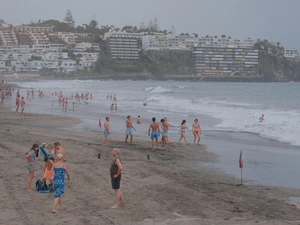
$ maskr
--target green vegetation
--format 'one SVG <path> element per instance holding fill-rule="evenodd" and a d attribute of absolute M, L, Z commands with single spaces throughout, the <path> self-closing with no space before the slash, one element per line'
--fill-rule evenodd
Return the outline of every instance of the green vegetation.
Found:
<path fill-rule="evenodd" d="M 288 59 L 284 57 L 284 47 L 280 46 L 279 42 L 275 44 L 271 43 L 267 40 L 263 40 L 258 39 L 254 46 L 256 48 L 259 50 L 259 66 L 258 64 L 259 74 L 263 75 L 265 81 L 281 81 L 296 80 L 300 80 L 300 62 L 296 59 Z"/>

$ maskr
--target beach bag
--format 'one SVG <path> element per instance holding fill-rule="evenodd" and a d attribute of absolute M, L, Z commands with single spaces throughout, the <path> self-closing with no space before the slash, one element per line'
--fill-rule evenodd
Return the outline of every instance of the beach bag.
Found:
<path fill-rule="evenodd" d="M 44 183 L 45 190 L 47 190 L 51 192 L 55 191 L 54 190 L 53 183 L 51 183 L 48 185 L 46 184 L 46 180 Z"/>
<path fill-rule="evenodd" d="M 45 185 L 43 181 L 39 179 L 36 181 L 36 191 L 45 190 Z"/>

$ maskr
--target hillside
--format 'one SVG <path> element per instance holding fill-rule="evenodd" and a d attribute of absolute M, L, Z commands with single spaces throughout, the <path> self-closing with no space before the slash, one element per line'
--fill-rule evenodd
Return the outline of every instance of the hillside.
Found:
<path fill-rule="evenodd" d="M 297 59 L 288 59 L 283 56 L 284 48 L 278 42 L 276 45 L 271 43 L 266 40 L 262 41 L 258 40 L 254 46 L 259 50 L 259 73 L 263 75 L 265 81 L 300 81 L 300 61 Z"/>

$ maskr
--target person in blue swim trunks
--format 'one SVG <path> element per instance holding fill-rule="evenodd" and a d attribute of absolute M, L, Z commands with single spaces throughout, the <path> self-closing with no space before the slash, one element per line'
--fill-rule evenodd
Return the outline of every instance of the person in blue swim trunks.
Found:
<path fill-rule="evenodd" d="M 150 135 L 150 131 L 151 131 L 152 147 L 152 151 L 154 148 L 154 138 L 156 141 L 156 149 L 158 149 L 158 137 L 160 134 L 160 130 L 159 126 L 156 122 L 156 118 L 154 116 L 152 119 L 152 122 L 149 127 L 148 132 L 149 137 Z"/>
<path fill-rule="evenodd" d="M 109 122 L 110 118 L 108 117 L 106 117 L 106 121 L 104 123 L 104 137 L 103 146 L 108 146 L 107 144 L 107 140 L 108 136 L 110 133 L 110 127 Z"/>
<path fill-rule="evenodd" d="M 133 130 L 137 130 L 133 127 L 132 122 L 130 114 L 128 117 L 127 115 L 126 126 L 126 135 L 125 142 L 126 144 L 129 136 L 130 134 L 130 144 L 132 144 L 133 134 Z"/>

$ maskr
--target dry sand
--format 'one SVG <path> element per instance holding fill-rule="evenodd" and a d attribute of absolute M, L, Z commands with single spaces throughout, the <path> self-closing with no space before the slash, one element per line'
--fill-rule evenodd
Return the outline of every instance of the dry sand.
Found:
<path fill-rule="evenodd" d="M 10 112 L 5 108 L 0 111 L 0 172 L 0 224 L 20 225 L 61 224 L 123 224 L 128 225 L 157 224 L 161 225 L 170 224 L 204 225 L 213 224 L 300 224 L 300 211 L 295 203 L 288 201 L 289 196 L 300 196 L 299 190 L 295 189 L 274 187 L 237 185 L 239 181 L 223 173 L 204 166 L 200 162 L 211 162 L 217 160 L 217 156 L 206 151 L 206 146 L 180 145 L 173 143 L 165 149 L 161 148 L 155 151 L 151 151 L 150 140 L 138 140 L 134 137 L 134 145 L 124 144 L 124 137 L 114 137 L 110 134 L 108 143 L 110 147 L 101 147 L 103 138 L 101 134 L 72 131 L 72 126 L 81 122 L 77 119 L 35 114 L 26 114 L 21 118 L 19 113 Z M 55 214 L 51 213 L 53 194 L 41 194 L 37 192 L 27 193 L 27 176 L 26 163 L 22 154 L 30 149 L 33 143 L 48 142 L 51 149 L 56 141 L 60 142 L 67 152 L 66 160 L 71 172 L 71 181 L 66 182 L 65 193 L 62 197 L 67 208 Z M 121 158 L 124 169 L 122 177 L 121 187 L 126 205 L 115 209 L 110 209 L 115 199 L 114 192 L 111 188 L 110 181 L 109 169 L 112 158 L 111 151 L 114 146 L 121 149 Z M 43 158 L 38 156 L 36 166 L 34 182 L 43 176 Z M 101 159 L 96 157 L 100 151 Z M 151 156 L 147 161 L 147 154 Z"/>

